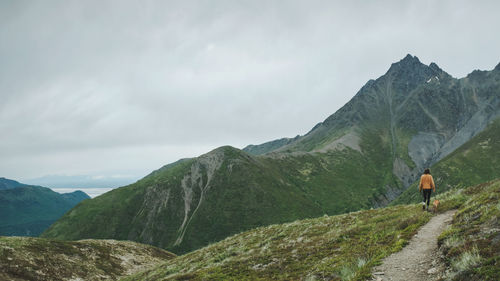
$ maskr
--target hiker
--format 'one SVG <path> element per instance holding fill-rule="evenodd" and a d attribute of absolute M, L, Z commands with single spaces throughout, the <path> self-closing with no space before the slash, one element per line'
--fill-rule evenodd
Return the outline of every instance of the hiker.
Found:
<path fill-rule="evenodd" d="M 425 210 L 427 204 L 427 211 L 428 209 L 431 195 L 432 191 L 436 192 L 436 190 L 432 175 L 430 174 L 430 170 L 431 169 L 427 168 L 424 170 L 424 174 L 421 177 L 419 187 L 420 194 L 423 191 L 424 200 L 422 204 L 422 209 Z"/>

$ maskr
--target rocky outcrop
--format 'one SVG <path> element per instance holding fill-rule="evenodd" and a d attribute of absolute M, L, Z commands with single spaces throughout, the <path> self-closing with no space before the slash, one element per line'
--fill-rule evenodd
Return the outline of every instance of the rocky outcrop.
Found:
<path fill-rule="evenodd" d="M 178 231 L 179 235 L 175 241 L 174 246 L 178 246 L 182 243 L 187 227 L 203 202 L 206 192 L 208 192 L 210 185 L 215 173 L 220 167 L 224 159 L 224 149 L 217 149 L 210 153 L 201 156 L 197 160 L 191 167 L 191 173 L 186 175 L 181 181 L 181 185 L 184 192 L 184 219 Z M 193 203 L 193 188 L 199 189 L 199 199 L 195 206 Z M 201 173 L 205 170 L 205 174 Z"/>

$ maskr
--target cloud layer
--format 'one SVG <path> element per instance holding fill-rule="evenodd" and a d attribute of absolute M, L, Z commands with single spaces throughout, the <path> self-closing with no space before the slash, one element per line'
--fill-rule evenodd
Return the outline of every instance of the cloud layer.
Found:
<path fill-rule="evenodd" d="M 462 77 L 474 69 L 492 69 L 500 60 L 500 38 L 498 34 L 500 4 L 495 1 L 186 1 L 3 1 L 0 5 L 0 163 L 0 176 L 20 179 L 53 174 L 86 174 L 97 175 L 128 174 L 141 175 L 179 158 L 196 156 L 218 146 L 228 144 L 238 147 L 282 137 L 303 134 L 347 102 L 367 80 L 382 75 L 392 63 L 411 53 L 427 64 L 433 61 L 454 76 Z"/>

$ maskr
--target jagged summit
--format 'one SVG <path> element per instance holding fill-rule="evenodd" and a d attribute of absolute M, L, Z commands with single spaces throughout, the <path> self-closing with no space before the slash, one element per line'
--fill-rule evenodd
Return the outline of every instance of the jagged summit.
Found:
<path fill-rule="evenodd" d="M 430 68 L 436 71 L 441 71 L 439 72 L 443 71 L 436 63 L 432 62 L 431 62 L 429 66 Z"/>
<path fill-rule="evenodd" d="M 419 76 L 426 76 L 430 75 L 435 74 L 434 72 L 443 72 L 435 63 L 431 63 L 429 66 L 423 63 L 419 60 L 417 56 L 413 56 L 409 54 L 404 57 L 404 58 L 397 62 L 391 64 L 389 69 L 386 74 L 387 75 L 398 76 L 403 79 L 407 79 L 408 75 L 415 76 L 416 73 Z"/>
<path fill-rule="evenodd" d="M 495 66 L 494 70 L 500 70 L 500 63 L 498 63 L 496 67 Z"/>
<path fill-rule="evenodd" d="M 413 56 L 408 53 L 404 58 L 399 61 L 392 64 L 387 73 L 404 72 L 415 72 L 429 69 L 433 71 L 437 74 L 445 73 L 435 62 L 431 62 L 428 66 L 420 61 L 417 56 Z M 424 72 L 429 72 L 428 70 Z"/>
<path fill-rule="evenodd" d="M 404 58 L 397 62 L 391 64 L 389 71 L 399 71 L 397 70 L 412 68 L 422 66 L 426 66 L 422 63 L 421 63 L 417 56 L 413 56 L 409 54 L 407 54 Z"/>
<path fill-rule="evenodd" d="M 394 88 L 400 92 L 404 92 L 407 93 L 418 86 L 430 80 L 428 79 L 441 79 L 443 78 L 448 79 L 453 78 L 441 69 L 436 63 L 431 63 L 429 66 L 423 63 L 415 56 L 408 55 L 398 62 L 392 64 L 388 71 L 381 77 L 379 79 L 393 84 Z"/>
<path fill-rule="evenodd" d="M 416 62 L 420 63 L 420 61 L 417 56 L 412 56 L 411 54 L 407 54 L 402 60 L 399 61 L 403 63 L 406 62 L 406 63 L 410 62 Z"/>

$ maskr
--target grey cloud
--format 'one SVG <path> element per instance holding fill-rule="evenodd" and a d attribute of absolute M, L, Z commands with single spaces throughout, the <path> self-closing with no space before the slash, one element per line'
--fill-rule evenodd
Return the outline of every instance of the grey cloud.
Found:
<path fill-rule="evenodd" d="M 425 63 L 435 62 L 452 75 L 461 77 L 474 69 L 491 69 L 499 62 L 500 38 L 496 35 L 500 20 L 496 14 L 500 7 L 496 1 L 275 1 L 3 1 L 0 5 L 0 131 L 5 132 L 0 141 L 0 175 L 18 178 L 57 174 L 114 172 L 153 169 L 184 156 L 192 156 L 220 145 L 229 144 L 240 147 L 281 137 L 303 134 L 347 102 L 367 80 L 383 75 L 391 63 L 410 53 L 417 56 Z"/>

